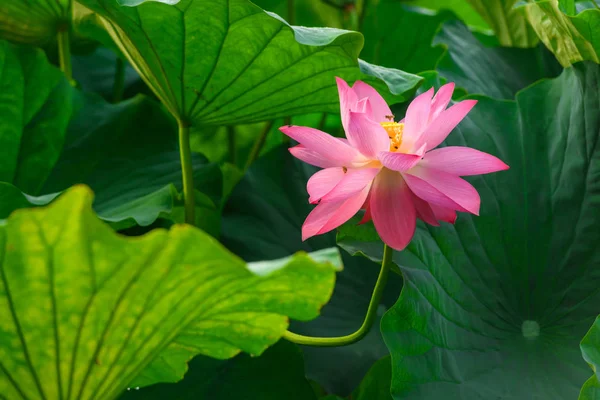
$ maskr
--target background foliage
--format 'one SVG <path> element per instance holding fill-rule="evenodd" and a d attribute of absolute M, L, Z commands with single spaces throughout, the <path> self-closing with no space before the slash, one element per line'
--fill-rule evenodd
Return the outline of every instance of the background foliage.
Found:
<path fill-rule="evenodd" d="M 595 1 L 553 0 L 405 0 L 4 0 L 0 6 L 0 318 L 0 397 L 10 399 L 111 399 L 115 398 L 359 400 L 422 399 L 600 399 L 600 291 L 600 149 L 600 9 Z M 449 81 L 456 82 L 455 100 L 468 95 L 480 102 L 442 145 L 467 145 L 500 157 L 512 168 L 499 174 L 469 178 L 483 198 L 480 217 L 460 215 L 455 225 L 420 226 L 409 248 L 394 254 L 394 270 L 379 308 L 376 324 L 364 340 L 343 348 L 310 348 L 279 340 L 286 329 L 312 336 L 339 336 L 355 331 L 363 320 L 384 250 L 371 224 L 357 226 L 354 219 L 335 232 L 302 242 L 299 229 L 310 210 L 305 181 L 317 170 L 292 158 L 287 150 L 291 145 L 276 128 L 289 123 L 310 126 L 342 137 L 335 76 L 351 82 L 360 79 L 374 86 L 401 116 L 415 94 Z M 196 218 L 185 225 L 181 154 L 187 143 L 177 138 L 182 127 L 189 129 Z"/>

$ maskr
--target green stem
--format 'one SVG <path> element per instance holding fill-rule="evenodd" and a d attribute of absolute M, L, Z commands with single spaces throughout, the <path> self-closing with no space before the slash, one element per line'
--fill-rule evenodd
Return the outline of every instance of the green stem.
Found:
<path fill-rule="evenodd" d="M 236 143 L 235 133 L 235 129 L 234 126 L 227 126 L 228 145 L 228 149 L 230 161 L 233 165 L 237 165 Z"/>
<path fill-rule="evenodd" d="M 380 272 L 369 304 L 366 316 L 360 328 L 355 332 L 346 336 L 336 337 L 312 337 L 300 335 L 287 331 L 284 333 L 283 338 L 291 342 L 303 345 L 322 347 L 333 347 L 349 345 L 359 341 L 367 335 L 371 328 L 376 318 L 377 313 L 377 309 L 379 305 L 387 282 L 388 275 L 392 261 L 393 250 L 384 244 L 384 253 Z"/>
<path fill-rule="evenodd" d="M 295 25 L 295 4 L 294 0 L 287 0 L 287 22 L 291 25 Z"/>
<path fill-rule="evenodd" d="M 179 130 L 179 145 L 183 182 L 183 188 L 185 208 L 185 222 L 191 225 L 195 225 L 195 199 L 194 192 L 193 171 L 191 154 L 189 125 L 186 121 L 178 120 Z"/>
<path fill-rule="evenodd" d="M 125 62 L 121 58 L 117 57 L 115 69 L 115 75 L 113 89 L 113 103 L 117 103 L 121 101 L 123 97 L 125 85 Z"/>
<path fill-rule="evenodd" d="M 267 136 L 271 129 L 273 125 L 273 121 L 267 122 L 256 141 L 253 146 L 250 153 L 245 166 L 245 169 L 248 169 L 254 161 L 258 158 L 266 140 Z"/>
<path fill-rule="evenodd" d="M 363 0 L 361 9 L 360 13 L 358 17 L 357 28 L 356 30 L 360 32 L 362 31 L 365 17 L 369 4 L 369 0 Z"/>
<path fill-rule="evenodd" d="M 64 24 L 64 26 L 59 27 L 57 35 L 58 48 L 60 68 L 63 72 L 69 81 L 72 81 L 72 68 L 71 64 L 70 43 L 69 27 L 68 24 Z"/>

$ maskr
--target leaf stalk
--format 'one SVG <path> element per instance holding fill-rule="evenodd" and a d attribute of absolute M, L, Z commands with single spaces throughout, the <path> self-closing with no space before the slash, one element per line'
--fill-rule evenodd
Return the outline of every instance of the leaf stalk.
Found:
<path fill-rule="evenodd" d="M 392 261 L 393 250 L 384 244 L 384 252 L 379 275 L 371 298 L 365 318 L 360 328 L 352 334 L 338 337 L 315 337 L 305 336 L 286 331 L 283 336 L 284 339 L 297 344 L 319 347 L 337 347 L 349 345 L 357 342 L 364 338 L 370 330 L 376 318 L 377 313 L 377 309 L 379 305 L 386 285 Z"/>
<path fill-rule="evenodd" d="M 180 119 L 178 122 L 179 130 L 178 134 L 179 138 L 179 147 L 182 170 L 185 217 L 185 222 L 191 225 L 195 225 L 195 206 L 194 183 L 190 141 L 190 124 L 186 121 Z"/>

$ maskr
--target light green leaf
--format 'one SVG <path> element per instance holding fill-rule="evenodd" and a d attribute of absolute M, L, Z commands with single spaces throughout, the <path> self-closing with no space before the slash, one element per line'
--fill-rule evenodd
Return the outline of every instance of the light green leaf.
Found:
<path fill-rule="evenodd" d="M 513 7 L 518 0 L 467 0 L 470 5 L 479 13 L 492 29 L 496 35 L 501 45 L 509 47 L 518 47 L 523 48 L 534 47 L 539 41 L 534 31 L 521 11 Z"/>
<path fill-rule="evenodd" d="M 436 11 L 447 10 L 451 11 L 459 17 L 469 28 L 481 31 L 490 31 L 490 27 L 486 22 L 467 1 L 461 0 L 407 0 L 406 5 L 415 6 Z"/>
<path fill-rule="evenodd" d="M 584 359 L 590 366 L 594 374 L 584 385 L 579 396 L 579 400 L 596 400 L 600 399 L 600 316 L 599 316 L 583 339 L 580 346 Z"/>
<path fill-rule="evenodd" d="M 278 340 L 287 327 L 288 316 L 301 320 L 314 318 L 331 293 L 335 278 L 334 266 L 329 263 L 317 263 L 305 254 L 298 254 L 288 263 L 268 276 L 259 277 L 251 273 L 242 261 L 205 233 L 188 225 L 176 225 L 170 231 L 155 230 L 141 237 L 129 238 L 116 234 L 96 217 L 91 209 L 92 195 L 89 189 L 79 186 L 68 191 L 47 208 L 16 211 L 0 229 L 0 312 L 6 317 L 0 320 L 0 393 L 10 399 L 41 398 L 114 399 L 137 377 L 147 384 L 156 383 L 158 378 L 181 379 L 188 360 L 198 354 L 225 359 L 243 351 L 258 355 Z"/>
<path fill-rule="evenodd" d="M 596 9 L 585 10 L 576 15 L 568 15 L 561 11 L 556 0 L 535 1 L 522 7 L 524 12 L 531 25 L 544 44 L 553 52 L 560 63 L 566 67 L 579 61 L 588 60 L 600 63 L 600 10 Z"/>
<path fill-rule="evenodd" d="M 334 233 L 315 237 L 303 242 L 301 238 L 301 226 L 312 207 L 308 202 L 306 183 L 309 177 L 317 169 L 293 158 L 283 146 L 263 156 L 252 165 L 231 195 L 223 213 L 222 233 L 221 239 L 227 247 L 248 261 L 282 257 L 299 250 L 312 251 L 336 245 Z M 363 321 L 379 270 L 379 266 L 366 260 L 344 254 L 344 271 L 338 274 L 335 291 L 331 300 L 324 308 L 319 318 L 308 323 L 292 322 L 291 330 L 301 334 L 315 336 L 337 336 L 349 334 L 357 330 Z M 350 394 L 375 361 L 388 354 L 378 329 L 379 317 L 369 335 L 361 341 L 352 345 L 336 348 L 324 348 L 304 347 L 307 376 L 321 385 L 329 392 L 345 396 Z M 392 274 L 380 308 L 379 316 L 398 298 L 402 284 L 399 276 Z"/>
<path fill-rule="evenodd" d="M 445 145 L 465 145 L 498 156 L 511 167 L 508 171 L 468 178 L 481 195 L 480 217 L 460 214 L 455 225 L 445 224 L 437 228 L 419 224 L 414 240 L 405 251 L 394 253 L 394 261 L 403 271 L 405 283 L 399 302 L 383 317 L 381 329 L 392 356 L 393 373 L 392 392 L 395 399 L 471 400 L 497 398 L 542 398 L 546 400 L 575 399 L 585 380 L 589 378 L 589 369 L 581 357 L 579 343 L 597 315 L 600 302 L 600 247 L 600 219 L 600 112 L 600 66 L 587 62 L 565 70 L 559 78 L 543 81 L 520 92 L 515 101 L 501 101 L 479 96 L 477 105 L 446 140 Z M 373 227 L 348 225 L 340 232 L 339 243 L 352 253 L 361 251 L 376 260 L 381 258 L 381 244 L 372 234 L 355 232 Z"/>
<path fill-rule="evenodd" d="M 68 29 L 70 18 L 70 12 L 69 8 L 70 0 L 2 0 L 0 3 L 0 39 L 6 39 L 12 42 L 39 45 L 55 38 L 59 29 Z"/>
<path fill-rule="evenodd" d="M 58 158 L 64 141 L 65 132 L 73 110 L 71 101 L 74 91 L 61 72 L 50 65 L 42 51 L 29 48 L 14 46 L 0 39 L 0 148 L 2 152 L 0 159 L 0 181 L 12 183 L 28 193 L 34 195 L 39 194 L 41 188 Z"/>
<path fill-rule="evenodd" d="M 133 7 L 121 7 L 113 0 L 80 0 L 83 4 L 103 17 L 108 31 L 146 82 L 175 117 L 197 126 L 208 125 L 227 125 L 254 122 L 310 112 L 337 112 L 339 105 L 334 77 L 339 76 L 349 81 L 362 79 L 378 88 L 392 101 L 407 100 L 422 78 L 401 71 L 385 69 L 359 62 L 357 58 L 363 44 L 363 37 L 358 33 L 329 28 L 290 27 L 276 15 L 267 13 L 247 0 L 184 0 L 173 6 L 152 2 Z"/>
<path fill-rule="evenodd" d="M 158 384 L 137 390 L 133 388 L 120 397 L 121 400 L 179 400 L 190 399 L 235 400 L 245 399 L 250 400 L 316 400 L 315 394 L 304 375 L 304 364 L 301 350 L 296 345 L 282 340 L 268 349 L 259 357 L 251 357 L 245 354 L 241 354 L 229 360 L 218 360 L 203 356 L 198 356 L 189 362 L 189 371 L 181 382 L 174 384 Z"/>
<path fill-rule="evenodd" d="M 561 10 L 562 11 L 566 14 L 571 16 L 576 14 L 576 9 L 575 0 L 558 0 L 559 6 Z"/>

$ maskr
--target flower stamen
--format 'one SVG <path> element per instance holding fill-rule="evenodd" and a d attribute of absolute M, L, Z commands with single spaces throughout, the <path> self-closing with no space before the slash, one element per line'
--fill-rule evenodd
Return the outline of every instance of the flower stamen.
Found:
<path fill-rule="evenodd" d="M 402 142 L 402 138 L 404 126 L 404 123 L 392 122 L 381 122 L 380 125 L 384 128 L 390 139 L 390 149 L 389 151 L 393 152 L 397 151 L 400 147 Z"/>

